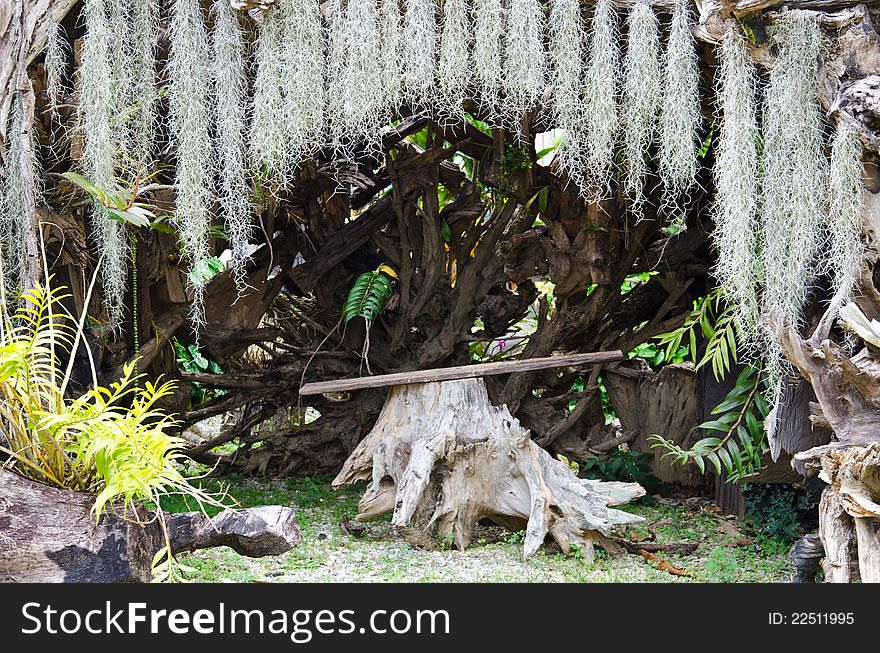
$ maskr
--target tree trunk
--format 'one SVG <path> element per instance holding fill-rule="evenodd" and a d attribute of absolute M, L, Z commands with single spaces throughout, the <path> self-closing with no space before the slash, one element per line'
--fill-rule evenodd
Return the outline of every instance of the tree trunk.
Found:
<path fill-rule="evenodd" d="M 608 483 L 578 478 L 563 462 L 556 460 L 530 439 L 530 433 L 503 407 L 492 406 L 482 379 L 471 379 L 393 387 L 376 425 L 351 455 L 332 484 L 338 486 L 365 480 L 372 481 L 359 504 L 361 521 L 393 511 L 392 525 L 399 528 L 411 527 L 424 538 L 436 538 L 463 549 L 470 543 L 474 526 L 485 517 L 511 529 L 525 528 L 524 558 L 534 555 L 549 534 L 566 553 L 576 546 L 589 559 L 595 542 L 608 549 L 612 544 L 608 539 L 614 526 L 642 521 L 638 516 L 609 508 L 642 496 L 645 490 L 635 483 Z"/>
<path fill-rule="evenodd" d="M 647 437 L 657 434 L 686 449 L 702 436 L 693 428 L 697 422 L 697 399 L 694 368 L 690 363 L 667 365 L 655 374 L 642 359 L 634 359 L 623 364 L 608 367 L 604 376 L 610 400 L 620 420 L 623 432 L 638 434 L 628 445 L 632 450 L 652 454 L 651 467 L 654 474 L 663 482 L 685 487 L 705 488 L 710 481 L 692 465 L 681 465 L 668 456 L 664 457 L 662 449 L 654 447 Z"/>
<path fill-rule="evenodd" d="M 57 489 L 31 481 L 12 473 L 0 471 L 0 582 L 148 582 L 151 577 L 151 566 L 154 554 L 164 546 L 164 535 L 154 513 L 140 507 L 124 518 L 119 507 L 96 520 L 90 512 L 94 497 L 87 494 Z M 211 519 L 199 512 L 166 515 L 165 520 L 173 552 L 177 553 L 218 546 L 229 546 L 244 556 L 257 557 L 284 553 L 300 542 L 301 538 L 293 508 L 277 506 L 263 506 L 244 510 L 227 510 Z"/>

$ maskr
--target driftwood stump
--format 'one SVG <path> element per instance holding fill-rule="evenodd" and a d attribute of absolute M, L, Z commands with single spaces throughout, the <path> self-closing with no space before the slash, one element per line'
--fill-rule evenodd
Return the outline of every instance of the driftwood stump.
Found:
<path fill-rule="evenodd" d="M 393 511 L 392 525 L 463 549 L 470 543 L 474 526 L 484 517 L 512 530 L 525 529 L 524 558 L 534 554 L 549 534 L 566 553 L 577 546 L 588 559 L 592 554 L 594 542 L 614 551 L 619 550 L 608 538 L 614 526 L 642 521 L 641 517 L 610 508 L 642 496 L 646 491 L 636 483 L 603 482 L 578 478 L 565 464 L 554 458 L 530 439 L 530 435 L 502 404 L 499 408 L 491 404 L 482 378 L 398 386 L 394 387 L 373 429 L 353 452 L 332 484 L 338 486 L 366 480 L 371 482 L 360 502 L 358 520 L 366 520 Z"/>
<path fill-rule="evenodd" d="M 863 582 L 880 582 L 880 443 L 866 446 L 831 450 L 812 458 L 798 454 L 812 463 L 818 462 L 821 466 L 820 477 L 828 483 L 823 493 L 819 508 L 820 518 L 819 535 L 824 547 L 825 557 L 822 564 L 827 582 L 846 583 L 859 579 Z"/>
<path fill-rule="evenodd" d="M 97 523 L 90 510 L 95 497 L 87 494 L 61 490 L 30 481 L 12 473 L 0 471 L 0 582 L 146 582 L 150 580 L 153 555 L 164 545 L 164 537 L 160 526 L 150 511 L 139 509 L 136 515 L 129 512 L 127 520 L 114 513 L 105 514 Z M 165 517 L 173 552 L 177 553 L 225 545 L 250 558 L 284 553 L 300 542 L 301 538 L 293 509 L 279 506 L 263 506 L 244 510 L 226 510 L 212 519 L 198 512 L 172 514 Z"/>
<path fill-rule="evenodd" d="M 820 524 L 819 533 L 825 552 L 823 566 L 827 582 L 848 582 L 860 578 L 864 582 L 880 582 L 880 426 L 880 322 L 869 318 L 853 303 L 840 310 L 841 325 L 863 340 L 866 347 L 850 356 L 843 348 L 826 338 L 831 318 L 825 317 L 812 338 L 803 340 L 793 328 L 779 321 L 777 325 L 780 342 L 788 358 L 811 384 L 817 399 L 811 419 L 815 425 L 833 432 L 832 442 L 797 453 L 794 459 L 803 462 L 807 474 L 817 474 L 826 484 L 819 507 Z"/>

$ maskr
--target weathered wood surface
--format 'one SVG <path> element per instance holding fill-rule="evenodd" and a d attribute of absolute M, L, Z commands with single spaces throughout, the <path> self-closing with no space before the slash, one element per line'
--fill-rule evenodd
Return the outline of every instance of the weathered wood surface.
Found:
<path fill-rule="evenodd" d="M 1 149 L 5 149 L 6 134 L 12 99 L 21 82 L 19 74 L 22 66 L 27 66 L 37 57 L 44 47 L 48 38 L 48 29 L 50 24 L 61 20 L 75 4 L 78 0 L 4 0 L 0 5 L 0 139 Z"/>
<path fill-rule="evenodd" d="M 97 523 L 90 511 L 94 497 L 87 494 L 61 490 L 33 482 L 10 472 L 0 471 L 0 582 L 148 582 L 153 555 L 163 546 L 164 536 L 155 515 L 142 508 L 125 520 L 120 513 L 106 513 Z M 176 553 L 217 546 L 229 546 L 241 554 L 251 557 L 282 554 L 299 543 L 301 538 L 293 508 L 277 506 L 263 506 L 244 510 L 227 510 L 211 519 L 199 512 L 181 513 L 164 516 L 173 548 Z"/>
<path fill-rule="evenodd" d="M 557 356 L 520 360 L 514 360 L 431 369 L 311 383 L 304 384 L 300 389 L 300 395 L 313 395 L 328 392 L 343 392 L 371 388 L 477 378 L 488 376 L 563 367 L 585 366 L 600 363 L 620 361 L 624 358 L 622 351 L 608 351 Z"/>
<path fill-rule="evenodd" d="M 810 383 L 816 395 L 816 413 L 811 417 L 818 427 L 833 430 L 834 440 L 794 455 L 808 474 L 816 474 L 827 483 L 820 504 L 820 536 L 825 550 L 824 569 L 828 582 L 849 582 L 858 578 L 865 582 L 880 582 L 880 439 L 880 323 L 869 320 L 857 304 L 849 304 L 841 310 L 841 324 L 864 341 L 865 348 L 850 356 L 843 348 L 827 338 L 832 316 L 826 315 L 810 338 L 804 339 L 790 326 L 778 319 L 774 324 L 781 344 L 788 358 Z M 872 302 L 870 292 L 860 298 L 869 314 L 876 314 L 877 302 Z"/>
<path fill-rule="evenodd" d="M 615 526 L 643 521 L 641 517 L 611 508 L 644 495 L 644 489 L 637 484 L 579 479 L 572 470 L 537 445 L 504 406 L 492 406 L 482 379 L 467 379 L 394 387 L 374 428 L 352 453 L 333 482 L 335 487 L 368 480 L 368 487 L 359 504 L 359 521 L 392 512 L 392 524 L 415 542 L 448 542 L 463 550 L 471 540 L 474 526 L 485 517 L 513 530 L 525 528 L 524 557 L 531 557 L 549 535 L 566 553 L 576 546 L 589 560 L 595 543 L 614 552 L 621 549 L 610 537 Z"/>
<path fill-rule="evenodd" d="M 667 365 L 655 373 L 642 359 L 633 359 L 622 364 L 609 366 L 603 374 L 609 397 L 618 414 L 623 432 L 636 434 L 629 444 L 631 450 L 652 454 L 651 469 L 661 481 L 687 487 L 705 487 L 709 481 L 692 465 L 681 465 L 668 456 L 663 456 L 664 450 L 653 446 L 648 437 L 657 434 L 687 449 L 702 436 L 692 428 L 697 422 L 697 400 L 694 367 L 689 363 Z"/>
<path fill-rule="evenodd" d="M 817 458 L 824 453 L 853 446 L 863 446 L 880 441 L 880 390 L 880 358 L 877 347 L 869 341 L 875 338 L 880 342 L 880 323 L 875 323 L 877 331 L 872 335 L 870 322 L 854 303 L 842 309 L 843 324 L 852 332 L 866 339 L 867 346 L 851 357 L 840 346 L 818 333 L 807 339 L 802 339 L 794 328 L 780 320 L 774 324 L 782 347 L 788 359 L 812 385 L 822 415 L 814 418 L 834 432 L 835 441 L 809 449 L 796 455 L 796 459 L 805 460 Z"/>
<path fill-rule="evenodd" d="M 808 460 L 807 470 L 820 466 L 819 477 L 828 484 L 823 491 L 819 509 L 820 516 L 819 533 L 825 552 L 823 566 L 827 582 L 844 583 L 860 580 L 864 582 L 880 582 L 880 442 L 865 446 L 853 446 L 821 451 Z M 797 455 L 806 458 L 804 454 Z"/>

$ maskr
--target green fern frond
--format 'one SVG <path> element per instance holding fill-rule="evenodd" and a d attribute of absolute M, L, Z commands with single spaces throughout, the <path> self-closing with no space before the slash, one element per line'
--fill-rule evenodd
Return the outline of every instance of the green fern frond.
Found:
<path fill-rule="evenodd" d="M 712 410 L 713 419 L 701 423 L 694 429 L 718 433 L 719 435 L 704 438 L 696 442 L 688 449 L 684 449 L 677 444 L 658 435 L 652 435 L 648 439 L 654 442 L 651 447 L 659 447 L 666 450 L 662 457 L 671 456 L 675 462 L 683 464 L 692 462 L 705 474 L 707 460 L 712 465 L 719 476 L 726 471 L 726 482 L 734 482 L 758 470 L 762 464 L 762 457 L 765 447 L 765 432 L 764 421 L 769 413 L 769 407 L 760 392 L 764 383 L 761 368 L 747 366 L 738 377 L 735 386 L 729 391 L 724 400 Z"/>
<path fill-rule="evenodd" d="M 168 433 L 176 422 L 157 407 L 160 400 L 174 391 L 172 383 L 152 383 L 137 374 L 137 361 L 125 365 L 122 378 L 106 387 L 97 386 L 72 400 L 65 395 L 71 369 L 64 373 L 60 353 L 73 351 L 82 336 L 84 319 L 78 323 L 62 308 L 63 291 L 45 286 L 26 292 L 22 306 L 12 316 L 0 301 L 0 451 L 10 459 L 5 465 L 22 475 L 59 488 L 94 493 L 92 512 L 97 520 L 113 504 L 121 504 L 124 516 L 145 502 L 156 505 L 158 522 L 165 528 L 158 499 L 167 494 L 185 494 L 201 505 L 225 506 L 219 499 L 188 483 L 177 466 L 187 442 Z M 155 579 L 168 582 L 180 580 L 186 569 L 175 560 L 166 536 L 166 546 L 154 561 Z"/>
<path fill-rule="evenodd" d="M 356 280 L 348 294 L 342 310 L 342 318 L 345 325 L 355 317 L 362 317 L 368 324 L 373 322 L 384 310 L 388 300 L 393 295 L 394 283 L 392 278 L 381 268 L 376 270 L 363 273 Z"/>
<path fill-rule="evenodd" d="M 716 380 L 720 381 L 738 361 L 737 327 L 733 307 L 725 304 L 720 290 L 716 289 L 697 301 L 693 310 L 678 329 L 655 337 L 659 344 L 666 346 L 665 359 L 669 360 L 687 337 L 686 348 L 697 369 L 710 364 Z M 700 356 L 698 350 L 697 331 L 699 330 L 707 342 L 705 352 Z"/>

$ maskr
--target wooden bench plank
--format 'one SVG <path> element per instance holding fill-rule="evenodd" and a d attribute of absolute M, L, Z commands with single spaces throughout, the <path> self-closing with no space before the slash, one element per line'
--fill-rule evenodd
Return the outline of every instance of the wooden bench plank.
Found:
<path fill-rule="evenodd" d="M 512 360 L 414 371 L 309 383 L 303 385 L 300 389 L 300 395 L 313 395 L 328 392 L 340 392 L 371 388 L 472 378 L 561 367 L 586 365 L 621 361 L 625 358 L 621 350 L 575 354 L 519 360 Z"/>

